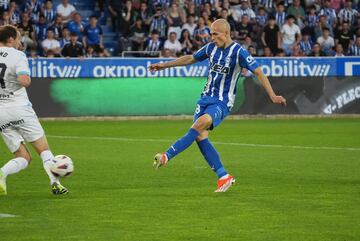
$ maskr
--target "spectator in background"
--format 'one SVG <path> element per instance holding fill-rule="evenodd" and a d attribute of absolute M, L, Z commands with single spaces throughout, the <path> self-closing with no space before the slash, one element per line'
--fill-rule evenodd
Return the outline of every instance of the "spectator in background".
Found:
<path fill-rule="evenodd" d="M 152 16 L 150 28 L 150 32 L 154 31 L 152 30 L 157 30 L 161 39 L 163 40 L 166 39 L 167 27 L 168 26 L 167 24 L 168 20 L 163 11 L 161 5 L 157 5 L 155 14 Z"/>
<path fill-rule="evenodd" d="M 264 9 L 265 11 L 266 9 L 267 13 L 271 14 L 274 10 L 274 4 L 277 2 L 274 0 L 260 0 L 259 3 Z M 253 6 L 255 6 L 254 4 Z"/>
<path fill-rule="evenodd" d="M 0 21 L 0 26 L 5 25 L 9 25 L 11 24 L 9 12 L 8 11 L 4 11 L 2 15 L 2 17 Z"/>
<path fill-rule="evenodd" d="M 235 31 L 236 27 L 236 23 L 232 17 L 233 16 L 229 15 L 228 9 L 223 8 L 220 13 L 219 17 L 224 19 L 228 22 L 230 26 L 230 30 L 233 31 Z"/>
<path fill-rule="evenodd" d="M 185 55 L 192 54 L 194 45 L 190 33 L 188 29 L 183 29 L 181 33 L 181 37 L 180 37 L 179 41 L 181 44 L 182 50 L 181 48 L 181 53 Z"/>
<path fill-rule="evenodd" d="M 125 3 L 125 5 L 122 10 L 121 15 L 121 28 L 120 33 L 124 36 L 126 37 L 129 36 L 130 26 L 131 26 L 135 23 L 137 15 L 132 6 L 132 2 L 131 0 L 127 0 Z"/>
<path fill-rule="evenodd" d="M 158 7 L 156 6 L 161 6 L 162 9 L 168 9 L 170 5 L 171 0 L 152 0 L 151 2 L 154 8 Z"/>
<path fill-rule="evenodd" d="M 332 54 L 332 49 L 335 45 L 334 39 L 330 36 L 330 32 L 328 28 L 323 28 L 323 32 L 322 36 L 321 36 L 317 38 L 317 43 L 319 43 L 319 44 L 326 55 L 329 56 Z"/>
<path fill-rule="evenodd" d="M 21 15 L 19 10 L 18 7 L 18 6 L 14 0 L 10 2 L 9 14 L 10 16 L 10 21 L 12 25 L 18 25 L 16 24 L 20 23 L 20 15 Z"/>
<path fill-rule="evenodd" d="M 140 7 L 139 17 L 142 19 L 143 24 L 146 29 L 146 31 L 148 31 L 150 26 L 151 20 L 151 11 L 148 7 L 146 2 L 142 1 Z"/>
<path fill-rule="evenodd" d="M 182 50 L 182 46 L 180 42 L 177 40 L 177 36 L 176 32 L 171 32 L 169 35 L 169 39 L 165 41 L 164 45 L 164 49 L 169 49 L 171 51 L 171 55 L 172 57 L 176 57 L 181 51 Z"/>
<path fill-rule="evenodd" d="M 95 16 L 91 16 L 90 19 L 90 23 L 89 25 L 85 27 L 84 31 L 83 40 L 82 39 L 84 48 L 86 48 L 88 46 L 93 46 L 96 53 L 97 53 L 102 49 L 104 48 L 103 43 L 103 32 L 101 27 L 97 25 L 97 17 Z"/>
<path fill-rule="evenodd" d="M 200 47 L 206 44 L 210 41 L 210 35 L 211 37 L 210 29 L 209 27 L 205 25 L 205 21 L 203 17 L 200 17 L 198 21 L 198 25 L 196 29 L 194 31 L 194 42 L 195 42 L 197 47 Z"/>
<path fill-rule="evenodd" d="M 78 42 L 78 37 L 76 32 L 72 32 L 70 38 L 70 42 L 66 44 L 65 45 L 62 50 L 61 52 L 62 56 L 67 57 L 83 57 L 84 55 L 84 51 L 81 42 Z"/>
<path fill-rule="evenodd" d="M 4 12 L 9 10 L 10 2 L 10 0 L 1 0 L 0 3 L 0 15 Z"/>
<path fill-rule="evenodd" d="M 53 25 L 51 25 L 51 28 L 53 28 L 55 33 L 55 38 L 60 38 L 64 37 L 62 35 L 62 30 L 64 27 L 64 25 L 62 21 L 62 17 L 57 15 L 55 21 Z"/>
<path fill-rule="evenodd" d="M 23 29 L 24 33 L 23 36 L 23 40 L 26 45 L 30 48 L 36 47 L 37 43 L 36 42 L 35 33 L 33 25 L 30 22 L 30 18 L 28 13 L 24 12 L 22 15 L 22 21 L 16 26 L 19 28 Z"/>
<path fill-rule="evenodd" d="M 147 31 L 145 26 L 144 26 L 142 18 L 139 16 L 136 20 L 135 24 L 131 27 L 130 32 L 130 39 L 132 42 L 132 49 L 135 51 L 140 51 L 144 50 L 144 43 L 147 35 Z"/>
<path fill-rule="evenodd" d="M 295 57 L 301 57 L 305 56 L 301 51 L 301 50 L 299 45 L 294 45 L 292 51 L 292 55 L 290 56 Z"/>
<path fill-rule="evenodd" d="M 345 2 L 345 1 L 346 0 L 330 0 L 330 7 L 332 8 L 338 13 L 342 5 L 343 6 Z"/>
<path fill-rule="evenodd" d="M 190 35 L 190 36 L 194 36 L 194 30 L 196 29 L 197 25 L 195 23 L 195 16 L 193 15 L 188 15 L 187 18 L 187 22 L 182 26 L 182 30 L 186 30 L 185 29 L 189 31 Z"/>
<path fill-rule="evenodd" d="M 338 43 L 339 44 L 336 44 L 334 56 L 337 57 L 344 57 L 345 55 L 344 56 L 344 51 L 342 45 Z"/>
<path fill-rule="evenodd" d="M 249 16 L 245 14 L 243 14 L 241 18 L 241 22 L 236 27 L 237 36 L 236 39 L 242 43 L 245 39 L 248 36 L 252 37 L 253 29 L 253 27 L 251 23 L 250 24 Z"/>
<path fill-rule="evenodd" d="M 316 39 L 322 35 L 322 31 L 324 28 L 328 28 L 330 32 L 330 35 L 334 37 L 333 32 L 332 26 L 327 23 L 327 19 L 326 15 L 322 15 L 320 16 L 319 17 L 319 21 L 315 27 L 314 32 L 315 32 L 314 41 L 316 41 Z"/>
<path fill-rule="evenodd" d="M 258 9 L 258 13 L 256 17 L 256 23 L 258 27 L 258 29 L 262 30 L 265 26 L 268 21 L 268 16 L 265 10 L 265 8 L 260 6 Z"/>
<path fill-rule="evenodd" d="M 37 23 L 39 20 L 39 16 L 41 15 L 41 11 L 43 3 L 42 1 L 34 0 L 28 0 L 25 5 L 25 11 L 29 13 L 31 21 L 34 23 Z"/>
<path fill-rule="evenodd" d="M 294 22 L 295 22 L 295 18 L 293 15 L 289 15 L 288 14 L 286 23 L 283 26 L 281 30 L 282 38 L 282 47 L 286 55 L 288 56 L 292 54 L 292 50 L 295 45 L 299 44 L 301 38 L 301 34 L 300 29 Z"/>
<path fill-rule="evenodd" d="M 182 11 L 176 3 L 172 3 L 170 8 L 168 12 L 168 19 L 167 17 L 169 27 L 168 30 L 168 34 L 174 31 L 179 38 L 181 34 L 181 29 L 182 25 L 186 22 L 186 17 L 184 11 Z"/>
<path fill-rule="evenodd" d="M 207 12 L 202 12 L 201 15 L 204 19 L 205 23 L 205 25 L 209 27 L 209 29 L 212 23 Z"/>
<path fill-rule="evenodd" d="M 246 37 L 242 45 L 246 50 L 247 48 L 248 50 L 249 46 L 253 46 L 255 48 L 257 47 L 255 42 L 253 42 L 252 38 L 250 36 L 246 36 Z"/>
<path fill-rule="evenodd" d="M 304 8 L 300 5 L 300 0 L 293 0 L 292 6 L 288 7 L 287 12 L 288 15 L 293 15 L 295 18 L 295 22 L 298 26 L 302 28 L 304 25 L 305 16 L 305 12 Z"/>
<path fill-rule="evenodd" d="M 277 25 L 281 28 L 285 23 L 287 15 L 285 11 L 285 9 L 284 2 L 279 2 L 277 5 L 275 16 Z"/>
<path fill-rule="evenodd" d="M 196 7 L 194 2 L 192 1 L 187 1 L 185 4 L 184 8 L 186 16 L 192 15 L 194 16 L 198 16 L 198 12 L 196 11 Z"/>
<path fill-rule="evenodd" d="M 42 51 L 44 56 L 48 56 L 48 51 L 51 50 L 55 55 L 56 56 L 60 56 L 60 45 L 59 41 L 55 39 L 54 30 L 51 28 L 50 27 L 47 31 L 47 37 L 46 39 L 42 41 L 41 45 L 42 47 Z"/>
<path fill-rule="evenodd" d="M 275 56 L 278 57 L 286 57 L 285 52 L 284 50 L 280 48 L 281 49 L 278 49 Z"/>
<path fill-rule="evenodd" d="M 257 53 L 256 48 L 252 45 L 250 45 L 247 50 L 248 50 L 248 51 L 253 57 L 257 57 L 258 56 Z"/>
<path fill-rule="evenodd" d="M 337 22 L 337 17 L 335 9 L 334 10 L 331 6 L 331 0 L 325 0 L 323 6 L 324 7 L 320 10 L 319 15 L 326 15 L 327 17 L 328 24 L 332 26 L 334 28 L 336 26 Z"/>
<path fill-rule="evenodd" d="M 360 56 L 360 36 L 357 36 L 355 42 L 349 49 L 349 55 L 354 56 Z"/>
<path fill-rule="evenodd" d="M 56 9 L 57 14 L 61 16 L 62 18 L 62 22 L 64 23 L 68 23 L 71 19 L 76 10 L 74 6 L 73 5 L 68 3 L 68 0 L 61 0 L 61 4 L 58 5 Z"/>
<path fill-rule="evenodd" d="M 272 53 L 276 53 L 279 48 L 281 48 L 282 42 L 282 40 L 280 30 L 277 24 L 274 16 L 270 16 L 269 19 L 268 23 L 265 27 L 262 34 L 261 38 L 263 46 L 268 47 L 270 48 Z"/>
<path fill-rule="evenodd" d="M 66 44 L 70 42 L 70 32 L 68 28 L 66 27 L 65 26 L 62 30 L 62 37 L 59 41 L 60 44 L 60 48 L 63 48 Z"/>
<path fill-rule="evenodd" d="M 145 46 L 145 51 L 147 51 L 149 56 L 157 56 L 158 54 L 156 53 L 154 53 L 162 50 L 162 43 L 160 39 L 159 33 L 157 30 L 153 30 L 151 33 L 151 37 L 146 41 Z"/>
<path fill-rule="evenodd" d="M 49 58 L 59 57 L 60 56 L 56 56 L 54 52 L 52 50 L 48 50 L 46 54 L 46 57 Z"/>
<path fill-rule="evenodd" d="M 303 32 L 302 34 L 302 38 L 299 44 L 300 48 L 300 51 L 305 55 L 309 55 L 311 54 L 313 45 L 309 34 L 307 32 Z"/>
<path fill-rule="evenodd" d="M 96 57 L 96 54 L 94 50 L 93 46 L 88 46 L 86 50 L 86 52 L 85 57 L 87 58 L 91 58 Z"/>
<path fill-rule="evenodd" d="M 239 4 L 240 3 L 238 0 L 237 4 L 232 7 L 231 8 L 230 4 L 228 0 L 223 0 L 221 6 L 219 4 L 221 1 L 216 0 L 214 4 L 215 10 L 219 15 L 223 9 L 227 9 L 228 11 L 228 15 L 232 17 L 233 18 L 235 22 L 240 21 L 241 18 L 238 19 L 238 18 L 240 16 L 236 15 L 235 11 L 240 11 L 241 7 Z"/>
<path fill-rule="evenodd" d="M 203 12 L 206 12 L 209 17 L 210 21 L 212 22 L 216 20 L 218 16 L 218 12 L 214 9 L 210 2 L 208 2 L 206 1 L 203 5 Z M 230 9 L 227 9 L 228 10 L 228 14 L 230 17 L 229 10 Z"/>
<path fill-rule="evenodd" d="M 342 23 L 345 21 L 349 22 L 350 24 L 354 24 L 357 16 L 359 15 L 358 11 L 352 8 L 352 0 L 346 0 L 344 8 L 340 10 L 338 16 L 341 24 Z"/>
<path fill-rule="evenodd" d="M 37 41 L 42 41 L 46 38 L 48 25 L 47 26 L 46 20 L 44 15 L 40 15 L 39 17 L 39 21 L 35 26 L 35 32 Z"/>
<path fill-rule="evenodd" d="M 242 18 L 243 15 L 247 15 L 249 17 L 249 21 L 252 23 L 255 23 L 255 20 L 256 16 L 254 12 L 250 7 L 249 5 L 249 1 L 247 0 L 241 0 L 241 8 L 235 10 L 233 16 L 233 17 L 236 22 L 239 22 Z"/>
<path fill-rule="evenodd" d="M 73 20 L 72 20 L 67 24 L 68 30 L 69 28 L 70 33 L 76 33 L 77 36 L 79 41 L 82 41 L 83 31 L 84 33 L 84 28 L 86 24 L 83 20 L 82 22 L 82 18 L 79 12 L 75 12 L 73 15 Z"/>
<path fill-rule="evenodd" d="M 38 53 L 36 48 L 30 48 L 28 57 L 31 58 L 37 58 L 38 57 Z"/>
<path fill-rule="evenodd" d="M 315 57 L 319 57 L 326 56 L 325 53 L 321 50 L 321 46 L 317 43 L 316 42 L 313 46 L 312 51 L 309 56 Z"/>
<path fill-rule="evenodd" d="M 118 32 L 121 27 L 121 21 L 122 15 L 121 17 L 122 7 L 122 1 L 116 0 L 110 0 L 109 2 L 108 9 L 110 13 L 111 18 L 112 26 L 114 32 Z"/>
<path fill-rule="evenodd" d="M 313 5 L 309 7 L 308 12 L 308 13 L 305 18 L 305 23 L 311 31 L 313 34 L 317 21 L 318 23 L 318 17 L 316 11 L 316 7 Z"/>
<path fill-rule="evenodd" d="M 43 15 L 44 15 L 46 19 L 46 23 L 50 26 L 54 24 L 57 15 L 56 14 L 56 10 L 54 8 L 52 0 L 46 0 L 45 4 L 41 11 Z"/>
<path fill-rule="evenodd" d="M 263 57 L 273 57 L 273 54 L 270 48 L 271 47 L 265 46 L 263 49 Z"/>

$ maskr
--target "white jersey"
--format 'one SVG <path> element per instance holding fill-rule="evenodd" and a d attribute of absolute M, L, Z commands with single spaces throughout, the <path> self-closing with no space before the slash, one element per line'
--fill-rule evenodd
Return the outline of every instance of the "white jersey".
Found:
<path fill-rule="evenodd" d="M 8 47 L 0 47 L 0 107 L 7 107 L 22 106 L 31 105 L 25 87 L 21 86 L 17 79 L 17 75 L 30 75 L 30 71 L 28 61 L 24 53 L 14 48 Z"/>

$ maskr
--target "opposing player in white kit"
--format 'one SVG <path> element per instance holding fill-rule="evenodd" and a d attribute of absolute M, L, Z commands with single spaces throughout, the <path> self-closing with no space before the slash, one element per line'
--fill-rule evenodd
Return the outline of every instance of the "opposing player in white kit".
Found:
<path fill-rule="evenodd" d="M 28 98 L 25 87 L 29 86 L 31 82 L 28 61 L 24 53 L 18 50 L 20 43 L 20 34 L 14 26 L 8 25 L 0 26 L 0 134 L 11 152 L 15 154 L 15 158 L 6 163 L 0 170 L 0 195 L 7 195 L 6 180 L 7 176 L 18 172 L 24 169 L 29 165 L 31 158 L 24 141 L 29 142 L 40 156 L 43 162 L 44 168 L 50 179 L 52 191 L 55 195 L 68 193 L 68 190 L 60 184 L 59 179 L 52 174 L 50 170 L 54 156 L 50 150 L 42 127 L 36 115 Z"/>

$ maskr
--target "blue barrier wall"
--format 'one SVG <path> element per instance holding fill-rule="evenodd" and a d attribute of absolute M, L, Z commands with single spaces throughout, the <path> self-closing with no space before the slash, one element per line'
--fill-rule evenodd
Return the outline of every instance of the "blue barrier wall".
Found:
<path fill-rule="evenodd" d="M 74 78 L 81 77 L 85 78 L 114 77 L 203 77 L 207 76 L 208 68 L 208 61 L 199 62 L 193 65 L 182 67 L 177 67 L 154 73 L 148 72 L 148 67 L 151 63 L 155 63 L 161 61 L 166 61 L 169 59 L 149 58 L 106 58 L 82 59 L 53 58 L 55 59 L 40 58 L 36 59 L 30 59 L 30 66 L 33 77 L 37 77 L 44 78 L 48 77 L 53 78 Z M 262 66 L 264 73 L 269 76 L 278 77 L 282 76 L 284 77 L 297 76 L 301 77 L 330 76 L 360 76 L 360 57 L 338 57 L 316 58 L 312 57 L 302 58 L 259 58 L 257 60 Z"/>

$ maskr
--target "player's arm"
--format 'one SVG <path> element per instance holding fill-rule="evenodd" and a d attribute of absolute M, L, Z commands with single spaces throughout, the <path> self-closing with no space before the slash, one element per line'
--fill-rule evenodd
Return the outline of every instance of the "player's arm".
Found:
<path fill-rule="evenodd" d="M 261 68 L 262 67 L 257 67 L 253 73 L 260 81 L 264 89 L 265 89 L 269 96 L 272 102 L 276 104 L 280 104 L 286 106 L 286 100 L 285 98 L 281 96 L 277 96 L 273 90 L 273 89 L 268 79 L 264 74 Z"/>
<path fill-rule="evenodd" d="M 31 79 L 29 75 L 25 74 L 21 74 L 17 76 L 17 79 L 21 86 L 26 87 L 30 86 L 31 82 Z"/>
<path fill-rule="evenodd" d="M 21 86 L 26 87 L 27 87 L 31 84 L 30 71 L 27 58 L 26 57 L 24 53 L 20 52 L 21 54 L 18 59 L 15 70 L 16 71 L 17 79 L 17 80 Z"/>
<path fill-rule="evenodd" d="M 180 57 L 172 61 L 162 63 L 158 63 L 150 65 L 149 68 L 150 71 L 159 71 L 168 68 L 172 67 L 181 66 L 192 64 L 196 62 L 195 57 L 194 59 L 193 55 L 186 55 L 181 57 Z"/>
<path fill-rule="evenodd" d="M 158 63 L 150 65 L 149 70 L 152 71 L 157 71 L 172 67 L 189 65 L 194 63 L 198 61 L 202 61 L 208 58 L 208 52 L 209 44 L 208 44 L 204 46 L 194 54 L 192 55 L 186 55 L 178 58 L 172 61 L 167 62 L 163 63 Z"/>

